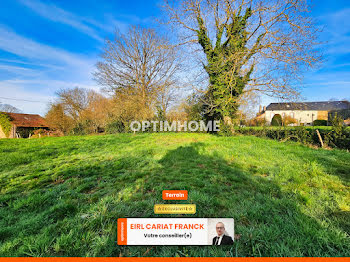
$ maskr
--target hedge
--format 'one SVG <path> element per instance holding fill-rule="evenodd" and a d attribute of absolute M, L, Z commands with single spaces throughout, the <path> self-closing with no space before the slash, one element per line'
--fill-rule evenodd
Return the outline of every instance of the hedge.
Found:
<path fill-rule="evenodd" d="M 350 149 L 350 129 L 345 127 L 340 127 L 329 129 L 316 129 L 303 127 L 285 128 L 271 128 L 267 127 L 258 129 L 253 127 L 243 127 L 235 130 L 237 132 L 244 135 L 254 135 L 260 137 L 265 137 L 282 141 L 286 141 L 288 140 L 300 142 L 304 144 L 311 144 L 321 146 L 316 130 L 319 130 L 321 136 L 325 145 L 330 147 L 344 149 Z"/>
<path fill-rule="evenodd" d="M 328 122 L 327 120 L 314 120 L 313 125 L 316 126 L 327 126 Z"/>

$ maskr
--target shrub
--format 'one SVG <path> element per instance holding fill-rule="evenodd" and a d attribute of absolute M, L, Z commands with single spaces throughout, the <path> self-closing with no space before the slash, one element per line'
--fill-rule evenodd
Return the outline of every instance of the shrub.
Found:
<path fill-rule="evenodd" d="M 275 114 L 272 119 L 271 124 L 271 126 L 281 126 L 282 124 L 282 118 L 280 114 Z"/>
<path fill-rule="evenodd" d="M 283 125 L 287 126 L 292 124 L 296 124 L 297 122 L 298 121 L 294 118 L 290 116 L 285 116 L 283 119 Z"/>
<path fill-rule="evenodd" d="M 33 136 L 32 134 L 31 138 L 39 138 L 44 136 L 55 137 L 59 137 L 64 135 L 64 133 L 62 131 L 56 130 L 37 129 L 35 131 L 34 129 Z"/>
<path fill-rule="evenodd" d="M 89 119 L 87 119 L 80 122 L 76 123 L 74 127 L 70 130 L 70 134 L 73 135 L 84 135 L 97 133 L 102 129 L 95 125 L 96 124 L 93 120 Z"/>
<path fill-rule="evenodd" d="M 252 126 L 265 126 L 266 124 L 266 120 L 263 118 L 259 118 L 257 117 L 251 120 L 247 121 L 247 125 Z"/>
<path fill-rule="evenodd" d="M 70 134 L 73 135 L 87 135 L 88 133 L 86 127 L 87 126 L 83 124 L 85 123 L 78 123 L 70 130 Z"/>
<path fill-rule="evenodd" d="M 10 118 L 7 114 L 3 113 L 0 113 L 0 125 L 6 137 L 8 137 L 10 133 L 12 127 L 11 123 L 11 119 Z"/>
<path fill-rule="evenodd" d="M 125 132 L 125 126 L 123 122 L 119 120 L 112 122 L 108 124 L 107 123 L 106 129 L 106 133 L 110 134 L 121 133 Z"/>
<path fill-rule="evenodd" d="M 272 128 L 274 127 L 265 128 L 243 127 L 237 129 L 237 132 L 246 135 L 254 135 L 260 137 L 266 137 L 272 139 L 283 141 L 291 140 L 292 141 L 296 141 L 305 144 L 311 144 L 319 146 L 321 145 L 315 128 L 310 128 L 299 126 L 297 127 L 286 127 Z M 350 149 L 350 129 L 343 126 L 338 127 L 334 125 L 331 130 L 329 129 L 319 129 L 319 131 L 324 143 L 330 147 L 334 147 L 342 149 Z"/>
<path fill-rule="evenodd" d="M 327 124 L 328 121 L 326 120 L 322 120 L 316 119 L 318 120 L 314 120 L 313 125 L 314 126 L 327 126 L 328 122 Z"/>
<path fill-rule="evenodd" d="M 232 125 L 226 124 L 222 122 L 224 121 L 220 121 L 220 132 L 219 130 L 218 135 L 223 136 L 232 136 L 233 134 L 233 129 Z"/>

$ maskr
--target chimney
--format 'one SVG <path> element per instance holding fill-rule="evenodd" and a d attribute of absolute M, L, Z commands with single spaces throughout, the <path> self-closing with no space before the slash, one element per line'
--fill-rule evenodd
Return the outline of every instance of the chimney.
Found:
<path fill-rule="evenodd" d="M 266 110 L 266 106 L 264 106 L 263 109 L 264 113 Z"/>
<path fill-rule="evenodd" d="M 259 105 L 259 113 L 261 113 L 262 107 L 263 106 Z"/>

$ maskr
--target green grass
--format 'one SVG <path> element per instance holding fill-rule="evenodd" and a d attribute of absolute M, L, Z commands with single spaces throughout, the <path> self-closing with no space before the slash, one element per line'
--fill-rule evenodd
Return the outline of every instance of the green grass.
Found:
<path fill-rule="evenodd" d="M 350 256 L 350 238 L 349 193 L 350 153 L 339 150 L 313 149 L 293 142 L 281 143 L 276 141 L 249 136 L 219 137 L 206 134 L 130 134 L 31 139 L 0 139 L 0 256 L 243 256 Z M 116 218 L 121 217 L 166 217 L 153 214 L 153 205 L 157 203 L 177 203 L 160 200 L 163 189 L 184 189 L 189 191 L 189 200 L 180 202 L 197 204 L 197 214 L 185 217 L 234 217 L 236 234 L 242 235 L 232 247 L 164 246 L 145 247 L 129 246 L 118 247 L 115 242 L 116 234 Z"/>

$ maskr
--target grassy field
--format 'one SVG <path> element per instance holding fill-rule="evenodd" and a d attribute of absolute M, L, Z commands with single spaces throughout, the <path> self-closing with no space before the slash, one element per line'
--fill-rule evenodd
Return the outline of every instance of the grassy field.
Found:
<path fill-rule="evenodd" d="M 0 256 L 350 256 L 350 197 L 349 192 L 350 152 L 336 150 L 313 149 L 293 142 L 284 143 L 250 136 L 221 137 L 205 134 L 122 134 L 114 135 L 31 139 L 0 139 Z M 180 202 L 197 204 L 197 213 L 192 217 L 233 217 L 235 221 L 235 233 L 241 236 L 232 247 L 165 246 L 145 247 L 118 247 L 115 242 L 116 234 L 116 218 L 121 217 L 163 217 L 153 213 L 153 204 L 168 202 L 161 200 L 161 192 L 165 189 L 184 189 L 189 191 L 189 200 Z"/>

